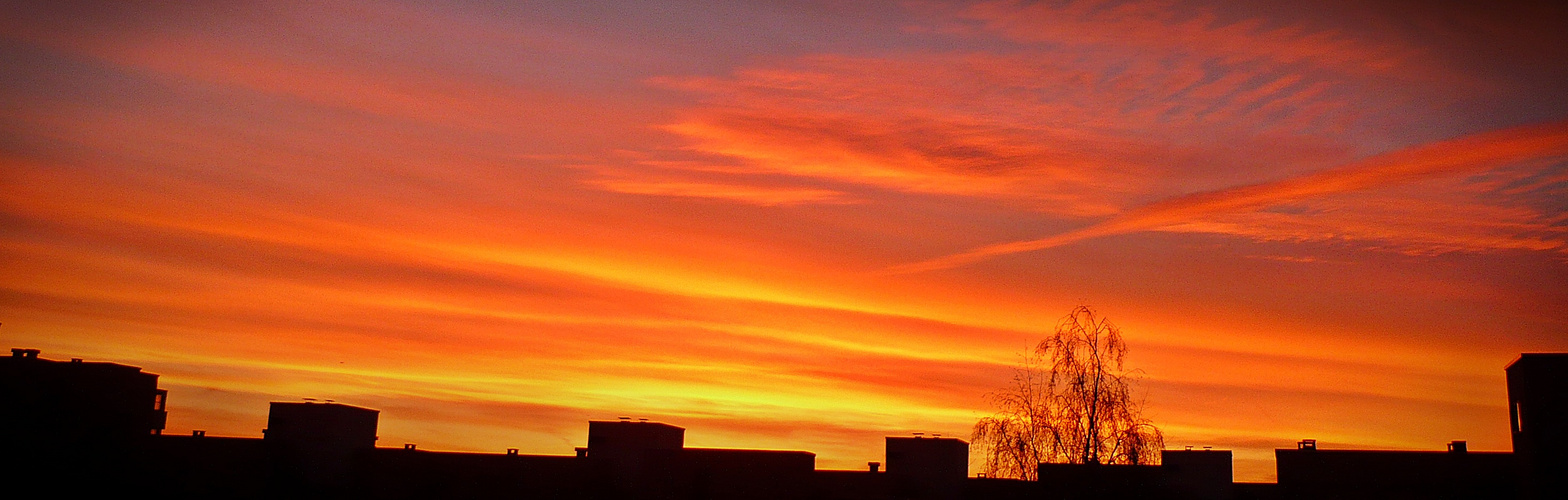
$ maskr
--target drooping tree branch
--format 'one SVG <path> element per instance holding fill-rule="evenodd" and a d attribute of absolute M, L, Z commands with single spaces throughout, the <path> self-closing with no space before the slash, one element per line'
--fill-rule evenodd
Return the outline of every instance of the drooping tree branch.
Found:
<path fill-rule="evenodd" d="M 986 395 L 998 413 L 977 423 L 972 436 L 973 445 L 984 461 L 982 468 L 991 476 L 1035 479 L 1039 462 L 1071 463 L 1144 464 L 1157 463 L 1164 436 L 1152 422 L 1142 417 L 1140 403 L 1132 398 L 1131 384 L 1135 375 L 1124 370 L 1126 348 L 1118 328 L 1086 306 L 1079 306 L 1059 322 L 1053 335 L 1041 341 L 1032 352 L 1025 353 L 1007 389 Z"/>

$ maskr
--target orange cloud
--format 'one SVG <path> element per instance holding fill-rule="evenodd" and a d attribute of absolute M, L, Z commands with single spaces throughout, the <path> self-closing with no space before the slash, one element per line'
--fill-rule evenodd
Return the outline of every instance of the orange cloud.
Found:
<path fill-rule="evenodd" d="M 767 206 L 790 205 L 809 203 L 854 203 L 841 192 L 817 189 L 781 189 L 713 183 L 617 180 L 599 179 L 586 182 L 614 192 L 636 194 L 720 199 Z"/>
<path fill-rule="evenodd" d="M 764 206 L 782 206 L 806 204 L 851 204 L 861 202 L 847 193 L 835 190 L 805 187 L 765 185 L 739 182 L 721 177 L 718 181 L 690 177 L 690 173 L 722 171 L 722 167 L 714 168 L 680 162 L 646 160 L 635 163 L 639 168 L 588 168 L 598 174 L 597 178 L 583 180 L 584 184 L 617 193 L 715 199 Z M 660 174 L 650 175 L 647 170 L 659 170 Z"/>
<path fill-rule="evenodd" d="M 1250 210 L 1287 202 L 1331 194 L 1402 184 L 1422 179 L 1482 171 L 1523 161 L 1557 157 L 1568 152 L 1568 121 L 1493 131 L 1419 146 L 1377 156 L 1332 169 L 1283 180 L 1177 197 L 1137 208 L 1090 227 L 1045 238 L 992 245 L 962 253 L 896 267 L 892 271 L 902 273 L 947 269 L 1002 255 L 1039 250 L 1073 243 L 1087 239 L 1154 229 L 1194 221 L 1216 214 Z"/>
<path fill-rule="evenodd" d="M 1041 212 L 1074 216 L 1098 216 L 1113 213 L 1166 178 L 1209 184 L 1217 173 L 1264 158 L 1277 158 L 1272 170 L 1291 172 L 1341 154 L 1332 141 L 1301 132 L 1320 126 L 1337 99 L 1324 93 L 1333 82 L 1309 81 L 1298 75 L 1273 76 L 1255 71 L 1216 71 L 1195 60 L 1169 63 L 1136 59 L 1114 70 L 1111 63 L 1079 60 L 1069 66 L 1046 53 L 1011 56 L 976 54 L 922 54 L 876 59 L 819 56 L 801 59 L 781 68 L 746 69 L 731 79 L 655 79 L 656 84 L 695 92 L 707 102 L 667 129 L 689 141 L 688 150 L 739 162 L 728 171 L 858 184 L 906 192 L 1017 200 Z M 1266 114 L 1287 129 L 1248 130 L 1239 124 L 1258 122 Z M 1218 151 L 1210 145 L 1224 141 L 1231 146 Z"/>

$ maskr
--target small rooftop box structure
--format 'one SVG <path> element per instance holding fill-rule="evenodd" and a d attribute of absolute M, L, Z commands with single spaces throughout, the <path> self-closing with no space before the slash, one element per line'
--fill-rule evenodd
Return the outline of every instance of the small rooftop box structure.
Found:
<path fill-rule="evenodd" d="M 662 423 L 643 420 L 635 421 L 628 419 L 622 419 L 617 421 L 590 421 L 587 451 L 588 456 L 627 453 L 637 453 L 647 450 L 680 450 L 684 444 L 684 428 Z"/>
<path fill-rule="evenodd" d="M 267 425 L 263 436 L 267 441 L 369 449 L 375 446 L 379 411 L 345 404 L 306 402 L 271 402 Z"/>
<path fill-rule="evenodd" d="M 379 411 L 345 404 L 308 402 L 272 402 L 263 438 L 274 464 L 275 479 L 285 493 L 292 495 L 307 492 L 324 496 L 340 494 L 351 484 L 353 467 L 375 449 Z"/>

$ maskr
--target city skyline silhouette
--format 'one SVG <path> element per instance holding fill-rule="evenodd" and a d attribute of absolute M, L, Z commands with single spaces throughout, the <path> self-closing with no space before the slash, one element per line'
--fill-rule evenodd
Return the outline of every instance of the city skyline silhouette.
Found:
<path fill-rule="evenodd" d="M 1445 451 L 1321 449 L 1315 439 L 1299 440 L 1295 449 L 1276 449 L 1278 483 L 1235 482 L 1232 450 L 1163 449 L 1157 463 L 1037 462 L 1038 473 L 1027 478 L 1002 478 L 971 472 L 971 446 L 959 438 L 922 435 L 886 437 L 884 458 L 858 471 L 818 468 L 814 452 L 792 450 L 694 448 L 685 445 L 685 428 L 643 418 L 588 422 L 587 441 L 570 455 L 537 455 L 509 447 L 503 454 L 421 450 L 415 442 L 392 447 L 378 441 L 380 411 L 331 401 L 271 402 L 263 436 L 166 435 L 168 392 L 158 387 L 158 376 L 122 364 L 40 358 L 38 349 L 12 348 L 10 357 L 0 359 L 0 420 L 8 466 L 0 476 L 12 494 L 116 496 L 152 486 L 174 498 L 488 498 L 499 496 L 575 499 L 937 499 L 950 500 L 1167 498 L 1188 500 L 1327 499 L 1557 498 L 1568 491 L 1563 470 L 1568 469 L 1568 353 L 1525 353 L 1506 367 L 1512 452 L 1470 451 L 1465 440 L 1451 441 Z"/>

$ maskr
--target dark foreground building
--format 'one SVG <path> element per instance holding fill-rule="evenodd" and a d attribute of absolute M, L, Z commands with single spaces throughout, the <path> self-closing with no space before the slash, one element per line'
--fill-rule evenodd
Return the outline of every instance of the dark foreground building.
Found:
<path fill-rule="evenodd" d="M 962 498 L 964 482 L 968 476 L 969 449 L 967 443 L 961 440 L 950 438 L 916 436 L 912 437 L 887 437 L 885 441 L 886 465 L 892 494 L 898 498 L 940 500 L 955 500 Z"/>
<path fill-rule="evenodd" d="M 1232 488 L 1232 452 L 1228 450 L 1162 450 L 1160 465 L 1065 464 L 1041 463 L 1038 469 L 1038 498 L 1069 500 L 1108 500 L 1156 498 L 1178 500 L 1225 500 L 1235 497 Z"/>
<path fill-rule="evenodd" d="M 959 439 L 923 436 L 886 438 L 886 460 L 854 471 L 815 470 L 815 454 L 802 451 L 686 448 L 683 427 L 628 419 L 589 422 L 587 444 L 571 455 L 523 455 L 514 449 L 499 453 L 432 452 L 412 446 L 377 447 L 378 410 L 328 402 L 272 402 L 264 437 L 163 436 L 165 392 L 157 388 L 157 376 L 123 364 L 40 360 L 37 350 L 13 349 L 11 358 L 0 358 L 0 424 L 7 467 L 0 467 L 0 485 L 7 498 L 156 496 L 163 498 L 365 498 L 369 499 L 506 498 L 577 500 L 705 499 L 790 500 L 1068 500 L 1165 499 L 1178 500 L 1568 498 L 1563 488 L 1568 362 L 1566 354 L 1526 354 L 1507 368 L 1515 452 L 1470 452 L 1463 441 L 1451 442 L 1448 451 L 1324 450 L 1309 439 L 1277 454 L 1278 484 L 1233 484 L 1231 452 L 1222 450 L 1164 450 L 1160 466 L 1039 464 L 1039 482 L 968 476 L 969 445 Z"/>
<path fill-rule="evenodd" d="M 1464 441 L 1451 442 L 1447 451 L 1326 450 L 1317 448 L 1314 440 L 1304 440 L 1294 449 L 1276 450 L 1279 491 L 1284 499 L 1317 499 L 1321 498 L 1352 499 L 1439 499 L 1517 498 L 1517 468 L 1514 454 L 1505 452 L 1469 452 Z"/>
<path fill-rule="evenodd" d="M 1545 499 L 1568 499 L 1568 353 L 1525 353 L 1506 368 L 1512 442 L 1521 472 L 1523 491 L 1528 498 Z"/>
<path fill-rule="evenodd" d="M 67 361 L 53 361 L 39 358 L 37 349 L 11 349 L 11 357 L 0 359 L 0 409 L 0 424 L 8 438 L 8 448 L 20 445 L 77 446 L 95 446 L 127 443 L 147 435 L 160 433 L 166 422 L 165 402 L 166 392 L 157 387 L 158 375 L 142 372 L 140 368 L 112 363 L 86 362 L 78 358 Z"/>
<path fill-rule="evenodd" d="M 684 429 L 665 423 L 626 420 L 589 422 L 589 445 L 573 456 L 523 455 L 514 450 L 495 454 L 422 451 L 413 446 L 376 449 L 362 465 L 362 493 L 371 498 L 503 498 L 580 499 L 681 499 L 690 498 L 733 499 L 808 499 L 816 455 L 798 451 L 685 448 L 683 443 Z"/>
<path fill-rule="evenodd" d="M 41 360 L 37 349 L 12 349 L 10 357 L 0 358 L 0 456 L 0 491 L 47 490 L 85 495 L 124 490 L 135 480 L 141 445 L 165 427 L 165 392 L 157 387 L 158 375 L 142 372 L 138 367 L 73 359 L 66 361 Z"/>

